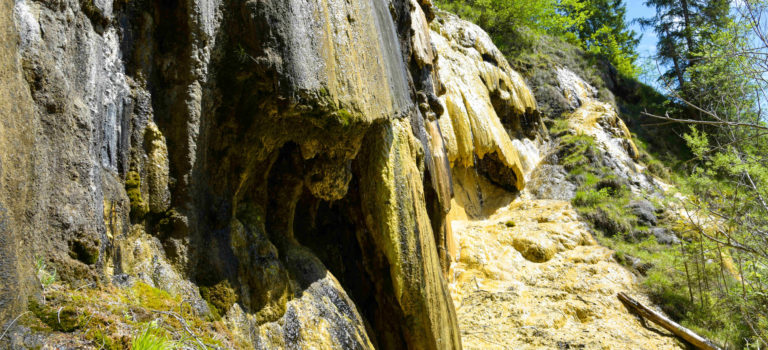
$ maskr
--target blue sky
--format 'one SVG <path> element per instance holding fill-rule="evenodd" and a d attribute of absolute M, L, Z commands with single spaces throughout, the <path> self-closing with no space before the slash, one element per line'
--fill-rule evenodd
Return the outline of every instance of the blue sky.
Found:
<path fill-rule="evenodd" d="M 653 56 L 656 51 L 656 43 L 657 39 L 655 34 L 651 28 L 644 30 L 636 22 L 630 27 L 638 33 L 643 35 L 641 41 L 637 49 L 641 57 L 646 57 Z M 628 22 L 638 18 L 651 17 L 655 14 L 655 10 L 644 5 L 645 0 L 626 0 L 627 11 L 626 15 Z"/>
<path fill-rule="evenodd" d="M 658 83 L 656 79 L 658 76 L 655 60 L 653 60 L 653 56 L 655 56 L 656 50 L 657 37 L 651 28 L 643 30 L 638 23 L 632 23 L 633 20 L 640 18 L 648 18 L 655 15 L 655 9 L 644 6 L 645 0 L 626 0 L 625 2 L 627 9 L 626 16 L 627 21 L 631 23 L 631 28 L 641 35 L 641 40 L 637 48 L 639 56 L 638 60 L 636 64 L 641 67 L 645 66 L 647 70 L 646 74 L 642 74 L 637 78 L 645 83 L 659 89 Z"/>

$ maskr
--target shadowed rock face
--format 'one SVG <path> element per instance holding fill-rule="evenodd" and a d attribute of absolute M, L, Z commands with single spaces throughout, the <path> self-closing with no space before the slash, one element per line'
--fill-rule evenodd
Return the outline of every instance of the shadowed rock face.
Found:
<path fill-rule="evenodd" d="M 444 113 L 427 18 L 432 18 L 432 8 L 414 1 L 232 1 L 222 0 L 168 1 L 18 1 L 0 5 L 2 77 L 0 135 L 0 241 L 0 318 L 4 321 L 21 311 L 37 291 L 32 256 L 39 256 L 57 269 L 62 279 L 75 285 L 90 281 L 108 283 L 115 276 L 127 275 L 200 302 L 199 287 L 217 286 L 226 281 L 238 297 L 224 318 L 256 348 L 323 346 L 338 348 L 398 348 L 444 349 L 461 348 L 454 309 L 444 281 L 446 228 L 444 222 L 452 194 L 450 172 L 440 130 L 433 116 Z"/>
<path fill-rule="evenodd" d="M 320 348 L 461 349 L 455 312 L 444 278 L 451 256 L 452 232 L 445 218 L 451 207 L 454 181 L 475 181 L 472 173 L 511 190 L 520 190 L 538 157 L 534 142 L 539 119 L 529 90 L 481 30 L 453 17 L 438 34 L 429 29 L 435 15 L 428 0 L 336 0 L 223 0 L 161 1 L 20 0 L 0 4 L 0 177 L 0 322 L 23 311 L 28 300 L 40 295 L 32 258 L 42 258 L 73 286 L 136 279 L 187 298 L 200 313 L 210 312 L 200 292 L 227 286 L 236 299 L 235 304 L 206 300 L 224 311 L 224 323 L 253 348 Z M 465 207 L 483 197 L 464 189 Z"/>
<path fill-rule="evenodd" d="M 22 74 L 22 69 L 16 53 L 20 41 L 13 20 L 13 2 L 4 1 L 0 6 L 0 80 L 0 137 L 0 146 L 3 150 L 0 154 L 0 320 L 10 319 L 23 310 L 25 302 L 23 296 L 33 291 L 36 282 L 32 274 L 32 260 L 29 256 L 29 246 L 25 245 L 22 239 L 33 223 L 24 219 L 25 210 L 32 198 L 32 187 L 29 180 L 34 176 L 34 163 L 31 156 L 34 151 L 34 124 L 30 123 L 27 116 L 32 113 L 33 103 Z"/>

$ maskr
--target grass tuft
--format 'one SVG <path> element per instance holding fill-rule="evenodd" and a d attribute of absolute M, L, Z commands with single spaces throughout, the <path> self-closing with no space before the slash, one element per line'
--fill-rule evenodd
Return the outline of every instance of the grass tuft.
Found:
<path fill-rule="evenodd" d="M 131 346 L 131 350 L 166 350 L 177 349 L 178 345 L 167 337 L 162 329 L 158 327 L 156 322 L 154 321 L 147 324 L 137 336 L 132 341 Z"/>

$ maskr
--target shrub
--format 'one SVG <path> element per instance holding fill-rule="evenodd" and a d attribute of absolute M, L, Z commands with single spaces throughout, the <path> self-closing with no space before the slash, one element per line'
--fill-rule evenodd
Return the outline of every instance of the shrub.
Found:
<path fill-rule="evenodd" d="M 591 189 L 587 190 L 580 190 L 576 192 L 574 197 L 573 202 L 576 206 L 581 207 L 593 208 L 608 199 L 610 195 L 607 188 L 602 189 L 598 190 Z"/>
<path fill-rule="evenodd" d="M 621 207 L 617 206 L 613 203 L 605 203 L 592 210 L 584 213 L 585 218 L 592 223 L 595 228 L 600 230 L 607 236 L 611 237 L 616 235 L 625 234 L 631 231 L 634 225 L 633 217 L 624 213 Z"/>
<path fill-rule="evenodd" d="M 664 180 L 669 180 L 670 176 L 669 170 L 659 161 L 651 158 L 647 165 L 647 171 L 651 174 L 656 176 Z"/>
<path fill-rule="evenodd" d="M 622 190 L 626 188 L 626 181 L 619 178 L 612 174 L 610 176 L 604 177 L 597 181 L 594 187 L 600 190 L 607 190 L 610 195 L 616 197 L 620 197 Z"/>

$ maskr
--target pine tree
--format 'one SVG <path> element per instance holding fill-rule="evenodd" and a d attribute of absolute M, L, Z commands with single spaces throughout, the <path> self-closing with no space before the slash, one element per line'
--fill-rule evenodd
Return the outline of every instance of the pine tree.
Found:
<path fill-rule="evenodd" d="M 686 93 L 687 83 L 690 79 L 690 75 L 686 74 L 688 69 L 697 63 L 694 57 L 704 46 L 711 42 L 713 37 L 730 23 L 729 10 L 730 6 L 728 0 L 646 0 L 645 5 L 656 9 L 656 15 L 651 18 L 647 18 L 640 21 L 644 28 L 653 28 L 659 39 L 657 45 L 657 56 L 661 65 L 670 68 L 662 75 L 669 81 L 674 81 L 675 86 L 671 86 L 684 98 L 690 97 L 692 93 Z"/>

